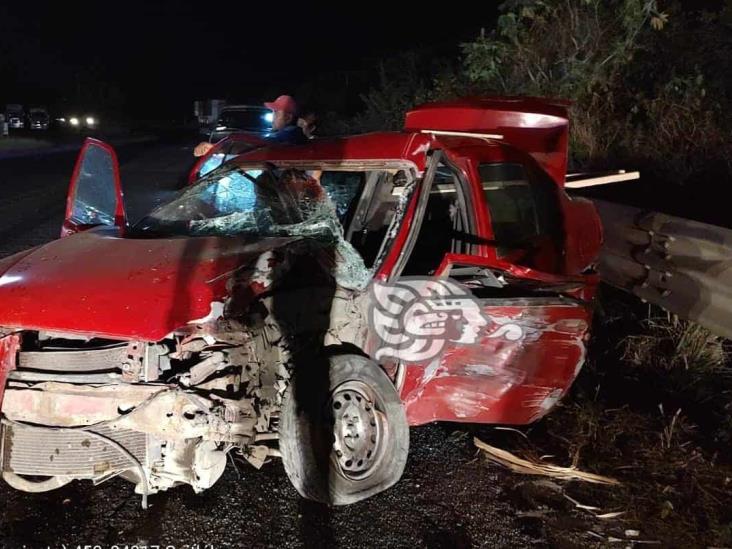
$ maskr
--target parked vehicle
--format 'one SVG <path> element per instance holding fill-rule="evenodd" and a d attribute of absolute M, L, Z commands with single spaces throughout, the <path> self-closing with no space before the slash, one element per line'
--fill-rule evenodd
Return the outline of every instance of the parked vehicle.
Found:
<path fill-rule="evenodd" d="M 439 421 L 525 425 L 545 416 L 566 392 L 582 367 L 597 282 L 595 271 L 602 229 L 592 203 L 565 194 L 568 126 L 565 105 L 533 99 L 473 99 L 420 106 L 407 114 L 405 130 L 315 141 L 303 146 L 273 146 L 250 149 L 205 176 L 131 227 L 127 223 L 115 153 L 107 144 L 88 138 L 74 170 L 60 239 L 0 261 L 0 387 L 5 387 L 2 403 L 2 477 L 15 488 L 39 493 L 81 478 L 98 482 L 121 474 L 144 496 L 182 484 L 201 492 L 223 474 L 229 452 L 238 452 L 256 467 L 281 456 L 288 477 L 303 497 L 338 505 L 359 501 L 395 484 L 406 467 L 410 426 Z"/>
<path fill-rule="evenodd" d="M 24 109 L 21 104 L 7 104 L 6 106 L 5 117 L 10 129 L 24 129 L 26 125 L 26 117 Z"/>
<path fill-rule="evenodd" d="M 226 101 L 221 99 L 208 99 L 206 100 L 196 100 L 194 103 L 194 115 L 198 121 L 201 132 L 208 137 L 211 127 L 219 117 L 222 109 L 226 106 Z"/>
<path fill-rule="evenodd" d="M 49 126 L 50 118 L 48 113 L 45 108 L 31 108 L 29 111 L 28 120 L 30 129 L 35 130 L 48 130 Z"/>
<path fill-rule="evenodd" d="M 263 106 L 241 105 L 231 105 L 223 108 L 215 123 L 210 129 L 209 138 L 209 142 L 214 143 L 233 134 L 248 134 L 261 137 L 264 137 L 272 132 L 272 126 L 273 114 L 271 110 Z"/>

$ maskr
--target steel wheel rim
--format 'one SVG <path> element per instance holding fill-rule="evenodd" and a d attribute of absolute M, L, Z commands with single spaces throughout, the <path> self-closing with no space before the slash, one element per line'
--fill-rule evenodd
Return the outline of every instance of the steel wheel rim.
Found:
<path fill-rule="evenodd" d="M 388 424 L 382 401 L 368 385 L 359 381 L 349 381 L 340 385 L 333 390 L 329 405 L 333 429 L 333 439 L 332 458 L 341 474 L 347 478 L 354 480 L 362 480 L 370 476 L 380 463 L 384 456 L 388 431 Z"/>

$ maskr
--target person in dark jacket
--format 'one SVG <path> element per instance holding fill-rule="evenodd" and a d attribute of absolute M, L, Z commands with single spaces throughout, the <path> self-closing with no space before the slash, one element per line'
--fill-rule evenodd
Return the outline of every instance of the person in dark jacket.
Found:
<path fill-rule="evenodd" d="M 297 115 L 298 111 L 296 103 L 292 97 L 287 95 L 282 95 L 272 102 L 265 102 L 264 106 L 273 110 L 273 133 L 267 137 L 268 140 L 279 143 L 294 144 L 302 144 L 309 141 L 297 123 L 298 119 Z"/>

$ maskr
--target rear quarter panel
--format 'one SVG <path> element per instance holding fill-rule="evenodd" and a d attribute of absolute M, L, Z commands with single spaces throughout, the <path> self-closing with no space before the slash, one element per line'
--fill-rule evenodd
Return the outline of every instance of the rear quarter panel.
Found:
<path fill-rule="evenodd" d="M 483 300 L 483 313 L 491 320 L 476 344 L 468 346 L 446 346 L 442 354 L 428 363 L 406 365 L 400 391 L 410 425 L 419 425 L 434 421 L 447 421 L 519 425 L 534 422 L 549 412 L 568 390 L 584 363 L 591 312 L 588 307 L 571 302 L 554 302 L 541 298 L 523 298 L 514 300 Z"/>

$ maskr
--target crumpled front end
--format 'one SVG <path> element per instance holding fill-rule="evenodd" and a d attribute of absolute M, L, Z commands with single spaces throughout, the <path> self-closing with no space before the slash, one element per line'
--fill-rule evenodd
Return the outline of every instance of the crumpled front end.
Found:
<path fill-rule="evenodd" d="M 212 486 L 222 475 L 231 451 L 259 467 L 271 456 L 277 456 L 278 420 L 282 399 L 291 374 L 293 348 L 321 352 L 323 345 L 351 343 L 365 338 L 366 325 L 355 297 L 372 276 L 354 249 L 344 240 L 334 205 L 324 200 L 321 188 L 320 199 L 303 210 L 300 222 L 269 228 L 266 235 L 247 235 L 249 218 L 234 214 L 210 223 L 191 223 L 196 229 L 187 238 L 119 238 L 94 230 L 56 241 L 18 259 L 0 279 L 0 325 L 18 326 L 17 333 L 2 338 L 0 371 L 4 392 L 0 462 L 3 479 L 16 488 L 34 493 L 54 489 L 76 479 L 100 482 L 119 475 L 133 482 L 142 497 L 185 483 L 198 492 Z"/>
<path fill-rule="evenodd" d="M 118 474 L 136 483 L 136 490 L 144 496 L 181 484 L 189 484 L 198 492 L 211 486 L 223 473 L 229 451 L 236 450 L 258 467 L 275 451 L 262 441 L 275 440 L 276 409 L 280 398 L 278 380 L 284 383 L 288 375 L 286 369 L 263 363 L 256 358 L 263 356 L 261 334 L 222 322 L 219 331 L 207 329 L 205 334 L 191 330 L 154 343 L 80 338 L 71 334 L 25 331 L 21 345 L 18 333 L 2 338 L 2 371 L 7 380 L 2 409 L 2 449 L 0 464 L 4 479 L 15 488 L 36 493 L 55 488 L 79 478 L 99 483 Z"/>
<path fill-rule="evenodd" d="M 362 344 L 368 330 L 360 300 L 364 293 L 339 287 L 317 272 L 321 262 L 304 242 L 283 253 L 267 251 L 245 269 L 228 273 L 223 282 L 229 295 L 208 304 L 209 313 L 183 324 L 159 340 L 109 338 L 67 331 L 24 329 L 0 339 L 4 393 L 0 463 L 3 478 L 16 489 L 32 492 L 52 490 L 74 480 L 90 480 L 97 484 L 118 475 L 133 482 L 142 497 L 186 483 L 198 492 L 210 487 L 222 476 L 230 452 L 238 454 L 258 468 L 278 453 L 278 420 L 281 403 L 292 370 L 291 349 L 301 345 Z"/>

